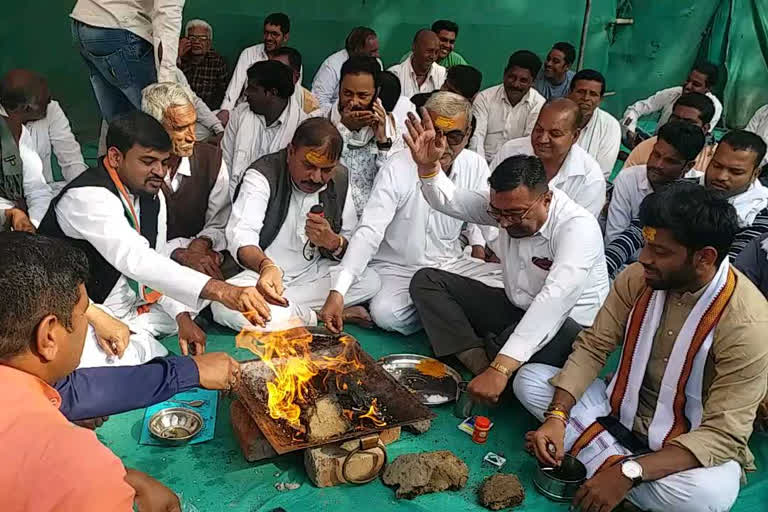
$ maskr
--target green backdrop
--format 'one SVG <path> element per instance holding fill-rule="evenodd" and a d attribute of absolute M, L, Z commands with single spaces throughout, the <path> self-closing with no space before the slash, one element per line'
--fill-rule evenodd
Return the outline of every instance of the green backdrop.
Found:
<path fill-rule="evenodd" d="M 578 47 L 586 0 L 558 0 L 534 1 L 512 0 L 438 1 L 416 0 L 326 0 L 320 1 L 186 0 L 184 18 L 202 17 L 214 25 L 214 45 L 233 66 L 241 49 L 261 40 L 262 20 L 267 13 L 281 10 L 292 16 L 291 44 L 302 52 L 305 60 L 305 85 L 310 85 L 312 76 L 324 58 L 341 47 L 348 31 L 355 25 L 369 25 L 379 32 L 383 62 L 389 66 L 407 51 L 414 31 L 441 17 L 457 20 L 461 28 L 456 49 L 484 73 L 484 86 L 497 84 L 508 54 L 523 47 L 544 55 L 553 42 L 566 39 Z M 583 66 L 602 70 L 608 79 L 608 89 L 616 94 L 605 99 L 604 108 L 620 116 L 627 104 L 663 88 L 681 83 L 697 56 L 707 56 L 728 69 L 729 83 L 717 93 L 725 99 L 728 125 L 743 126 L 758 107 L 768 101 L 766 55 L 768 0 L 669 0 L 663 1 L 593 0 Z M 98 127 L 98 115 L 85 67 L 72 44 L 68 15 L 75 1 L 39 0 L 31 2 L 16 2 L 5 6 L 0 32 L 0 72 L 16 67 L 32 67 L 48 76 L 54 95 L 63 105 L 81 142 L 94 140 Z M 618 16 L 634 19 L 634 24 L 617 26 L 611 22 Z"/>

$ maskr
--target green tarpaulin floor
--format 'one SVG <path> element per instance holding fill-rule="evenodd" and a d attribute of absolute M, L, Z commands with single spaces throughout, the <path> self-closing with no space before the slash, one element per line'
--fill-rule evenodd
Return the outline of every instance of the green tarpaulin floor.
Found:
<path fill-rule="evenodd" d="M 96 432 L 99 437 L 126 465 L 149 473 L 179 493 L 201 512 L 230 511 L 267 512 L 281 506 L 288 512 L 311 511 L 351 511 L 363 507 L 370 512 L 386 510 L 419 511 L 473 511 L 485 510 L 477 504 L 476 491 L 481 481 L 496 470 L 482 465 L 482 458 L 488 450 L 503 454 L 508 460 L 502 471 L 518 474 L 525 488 L 526 497 L 521 509 L 534 511 L 567 510 L 567 505 L 554 504 L 537 494 L 532 483 L 533 460 L 521 449 L 524 433 L 536 425 L 533 419 L 518 403 L 510 403 L 488 411 L 495 424 L 486 445 L 473 444 L 470 437 L 457 429 L 459 420 L 452 415 L 452 407 L 448 405 L 433 409 L 438 416 L 429 432 L 418 436 L 403 432 L 402 438 L 388 448 L 390 460 L 403 453 L 448 449 L 467 462 L 470 469 L 470 480 L 464 490 L 421 496 L 411 501 L 395 499 L 393 491 L 378 480 L 363 486 L 345 486 L 323 489 L 315 488 L 305 476 L 301 455 L 285 455 L 260 464 L 250 464 L 244 460 L 229 423 L 229 397 L 223 397 L 219 404 L 215 438 L 203 444 L 172 448 L 141 446 L 138 442 L 144 411 L 140 410 L 115 416 Z M 751 474 L 733 511 L 740 512 L 766 510 L 768 495 L 768 436 L 757 434 L 750 444 L 762 472 Z M 375 358 L 388 354 L 405 352 L 430 354 L 423 334 L 405 337 L 351 327 L 347 331 L 357 338 L 365 350 Z M 239 360 L 254 358 L 252 353 L 234 347 L 234 336 L 227 331 L 218 330 L 209 334 L 208 351 L 227 351 Z M 300 482 L 302 487 L 293 491 L 278 492 L 273 485 L 278 482 Z M 174 336 L 164 341 L 171 351 L 177 351 L 177 342 Z"/>

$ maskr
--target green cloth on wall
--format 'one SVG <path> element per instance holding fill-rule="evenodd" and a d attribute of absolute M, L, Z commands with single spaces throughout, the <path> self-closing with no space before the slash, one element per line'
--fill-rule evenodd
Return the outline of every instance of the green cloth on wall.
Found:
<path fill-rule="evenodd" d="M 469 480 L 464 490 L 427 495 L 411 500 L 396 500 L 393 491 L 378 480 L 363 486 L 344 486 L 321 489 L 315 488 L 305 475 L 301 454 L 293 453 L 251 465 L 244 460 L 229 421 L 230 397 L 221 396 L 214 439 L 209 442 L 175 448 L 138 445 L 144 410 L 134 411 L 115 416 L 96 431 L 99 439 L 121 458 L 126 466 L 147 472 L 179 493 L 201 512 L 269 512 L 280 506 L 289 512 L 346 512 L 364 507 L 372 512 L 395 510 L 407 512 L 478 512 L 486 510 L 477 503 L 477 488 L 484 478 L 495 473 L 495 469 L 481 462 L 487 451 L 501 453 L 508 459 L 501 471 L 518 474 L 526 492 L 522 510 L 536 512 L 568 510 L 567 504 L 554 504 L 536 492 L 532 480 L 536 462 L 522 450 L 525 432 L 536 427 L 537 422 L 516 402 L 485 410 L 495 424 L 485 445 L 474 444 L 470 437 L 456 429 L 460 421 L 452 415 L 452 404 L 433 408 L 437 416 L 431 430 L 420 436 L 404 433 L 401 439 L 388 447 L 389 461 L 404 453 L 448 449 L 463 459 L 470 468 Z M 751 512 L 764 509 L 768 494 L 768 435 L 756 434 L 749 445 L 761 470 L 748 476 L 748 483 L 742 490 L 733 512 Z M 374 359 L 390 353 L 432 353 L 423 333 L 407 337 L 351 327 L 347 331 L 355 337 Z M 239 360 L 256 358 L 250 351 L 235 349 L 233 333 L 220 329 L 209 331 L 207 351 L 227 351 Z M 273 487 L 276 482 L 297 482 L 302 484 L 298 490 L 279 492 Z M 170 350 L 178 351 L 177 337 L 164 339 L 164 343 Z"/>

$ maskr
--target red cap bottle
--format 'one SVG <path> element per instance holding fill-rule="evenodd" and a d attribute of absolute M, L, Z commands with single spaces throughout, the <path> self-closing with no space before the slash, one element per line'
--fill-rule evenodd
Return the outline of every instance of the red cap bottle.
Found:
<path fill-rule="evenodd" d="M 474 428 L 472 438 L 474 442 L 479 444 L 483 444 L 487 441 L 488 433 L 490 429 L 491 423 L 488 417 L 481 416 L 477 416 L 475 419 Z"/>

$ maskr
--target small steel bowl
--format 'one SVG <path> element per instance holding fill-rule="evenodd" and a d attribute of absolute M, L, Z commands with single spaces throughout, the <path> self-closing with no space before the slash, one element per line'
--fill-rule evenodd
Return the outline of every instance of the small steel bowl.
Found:
<path fill-rule="evenodd" d="M 161 410 L 152 415 L 149 421 L 148 429 L 151 435 L 169 445 L 181 445 L 186 443 L 192 439 L 202 431 L 204 424 L 203 417 L 198 413 L 185 407 L 174 407 Z"/>
<path fill-rule="evenodd" d="M 553 469 L 543 470 L 546 466 L 539 464 L 534 476 L 534 484 L 537 490 L 546 497 L 554 501 L 563 502 L 567 502 L 572 500 L 578 490 L 586 479 L 587 470 L 581 461 L 574 457 L 566 454 L 562 462 L 561 466 Z"/>

